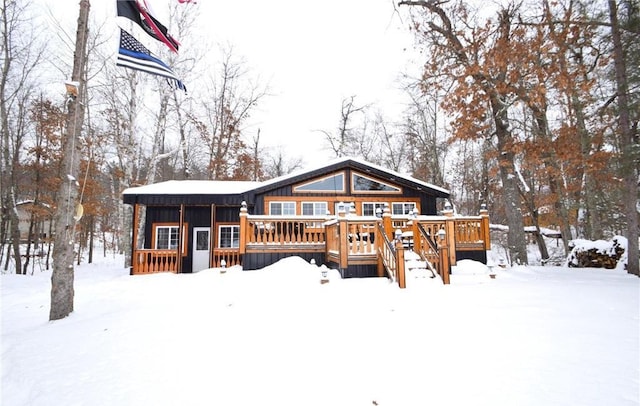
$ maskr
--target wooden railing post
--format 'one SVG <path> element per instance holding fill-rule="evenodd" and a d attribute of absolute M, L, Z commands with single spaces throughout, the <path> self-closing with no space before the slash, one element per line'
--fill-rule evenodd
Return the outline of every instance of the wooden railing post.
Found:
<path fill-rule="evenodd" d="M 441 265 L 441 276 L 443 280 L 443 284 L 450 284 L 450 271 L 451 265 L 449 261 L 449 248 L 446 244 L 446 239 L 442 241 L 442 245 L 439 248 L 439 253 L 440 253 L 439 257 Z"/>
<path fill-rule="evenodd" d="M 449 252 L 449 262 L 452 266 L 456 264 L 456 235 L 455 220 L 453 216 L 453 210 L 449 208 L 445 208 L 442 212 L 445 217 L 445 223 L 444 227 L 446 234 L 446 246 Z"/>
<path fill-rule="evenodd" d="M 396 239 L 395 243 L 396 253 L 396 276 L 399 287 L 402 289 L 406 288 L 405 264 L 404 255 L 404 247 L 401 239 Z"/>
<path fill-rule="evenodd" d="M 395 236 L 394 235 L 394 231 L 392 225 L 391 214 L 388 206 L 386 205 L 385 205 L 382 218 L 383 220 L 383 226 L 389 240 L 393 240 Z"/>
<path fill-rule="evenodd" d="M 248 223 L 247 219 L 248 215 L 247 205 L 244 200 L 241 205 L 240 213 L 239 218 L 240 216 L 240 224 L 239 253 L 243 255 L 246 251 L 246 247 L 247 235 L 249 232 L 248 227 Z"/>
<path fill-rule="evenodd" d="M 489 214 L 485 204 L 481 204 L 481 208 L 479 213 L 481 217 L 481 233 L 482 239 L 484 243 L 484 250 L 490 250 L 490 239 L 489 218 Z"/>
<path fill-rule="evenodd" d="M 421 238 L 421 234 L 419 231 L 419 220 L 415 217 L 411 222 L 412 235 L 413 245 L 413 250 L 417 252 L 419 252 L 421 245 L 422 247 Z"/>
<path fill-rule="evenodd" d="M 339 247 L 339 267 L 343 270 L 348 268 L 349 243 L 348 222 L 347 218 L 343 216 L 338 218 L 338 225 Z"/>
<path fill-rule="evenodd" d="M 375 231 L 375 235 L 374 239 L 375 243 L 375 249 L 377 260 L 377 277 L 384 277 L 384 263 L 382 254 L 382 250 L 384 242 L 383 234 L 381 236 L 380 231 L 382 228 L 382 218 L 378 218 Z"/>

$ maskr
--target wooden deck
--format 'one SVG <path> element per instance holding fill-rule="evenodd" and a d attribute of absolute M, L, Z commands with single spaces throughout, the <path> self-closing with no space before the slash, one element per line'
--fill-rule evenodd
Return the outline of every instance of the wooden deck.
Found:
<path fill-rule="evenodd" d="M 467 251 L 487 251 L 490 245 L 489 228 L 489 218 L 485 209 L 479 216 L 454 217 L 451 212 L 445 212 L 443 216 L 415 216 L 393 217 L 386 211 L 381 218 L 365 216 L 343 215 L 336 217 L 302 216 L 277 216 L 251 215 L 243 208 L 240 214 L 240 242 L 238 248 L 212 249 L 210 263 L 212 267 L 221 267 L 223 262 L 227 266 L 242 265 L 243 255 L 262 255 L 281 256 L 306 254 L 322 256 L 327 264 L 339 269 L 345 269 L 351 266 L 362 265 L 375 267 L 378 276 L 387 276 L 400 285 L 405 287 L 404 264 L 404 249 L 411 249 L 429 264 L 431 270 L 440 275 L 445 284 L 449 283 L 450 266 L 456 264 L 456 253 Z M 133 274 L 141 274 L 161 272 L 179 272 L 180 263 L 177 250 L 134 249 Z"/>

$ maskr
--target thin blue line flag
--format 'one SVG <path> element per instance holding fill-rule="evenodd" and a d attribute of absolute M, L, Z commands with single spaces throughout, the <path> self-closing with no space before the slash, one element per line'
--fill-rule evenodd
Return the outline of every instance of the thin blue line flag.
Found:
<path fill-rule="evenodd" d="M 166 64 L 159 59 L 153 56 L 149 50 L 130 34 L 121 28 L 120 31 L 120 46 L 116 65 L 161 76 L 166 77 L 171 86 L 180 89 L 186 92 L 187 90 L 184 84 Z"/>

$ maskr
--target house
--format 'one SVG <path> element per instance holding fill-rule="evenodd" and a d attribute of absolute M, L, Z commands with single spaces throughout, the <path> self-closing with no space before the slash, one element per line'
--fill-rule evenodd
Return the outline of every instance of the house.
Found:
<path fill-rule="evenodd" d="M 276 262 L 285 257 L 295 255 L 341 270 L 343 277 L 359 277 L 380 276 L 396 272 L 392 263 L 397 255 L 394 241 L 405 236 L 402 248 L 423 245 L 421 256 L 438 255 L 438 249 L 445 241 L 437 238 L 450 227 L 449 248 L 456 242 L 452 237 L 456 228 L 451 211 L 445 210 L 451 224 L 447 225 L 447 216 L 438 216 L 437 207 L 449 197 L 449 191 L 403 174 L 355 158 L 341 158 L 320 166 L 262 182 L 181 180 L 129 188 L 123 192 L 123 202 L 134 206 L 133 225 L 132 274 L 160 272 L 193 272 L 212 267 L 240 265 L 246 270 L 258 269 Z M 465 219 L 463 227 L 467 245 L 463 250 L 450 249 L 448 257 L 451 263 L 464 257 L 485 260 L 488 241 L 488 216 Z M 486 235 L 481 232 L 486 219 Z"/>
<path fill-rule="evenodd" d="M 41 203 L 37 203 L 32 200 L 24 200 L 16 204 L 16 209 L 18 217 L 18 226 L 20 234 L 20 242 L 26 242 L 31 238 L 32 242 L 46 240 L 52 235 L 52 214 L 51 209 L 48 205 Z"/>

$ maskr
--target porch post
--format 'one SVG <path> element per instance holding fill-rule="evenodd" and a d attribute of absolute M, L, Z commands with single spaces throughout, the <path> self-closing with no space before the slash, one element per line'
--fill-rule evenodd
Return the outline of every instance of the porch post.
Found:
<path fill-rule="evenodd" d="M 183 259 L 182 254 L 183 248 L 183 244 L 185 244 L 184 225 L 184 204 L 180 204 L 179 221 L 178 245 L 177 249 L 178 253 L 176 268 L 176 273 L 182 273 L 182 269 Z"/>
<path fill-rule="evenodd" d="M 210 213 L 211 222 L 210 223 L 209 246 L 209 262 L 208 267 L 215 267 L 214 259 L 215 251 L 215 245 L 214 236 L 216 235 L 215 231 L 215 204 L 211 204 Z"/>
<path fill-rule="evenodd" d="M 132 230 L 131 253 L 130 275 L 134 275 L 137 262 L 136 254 L 137 242 L 138 238 L 139 206 L 136 202 L 133 207 L 132 226 Z"/>

